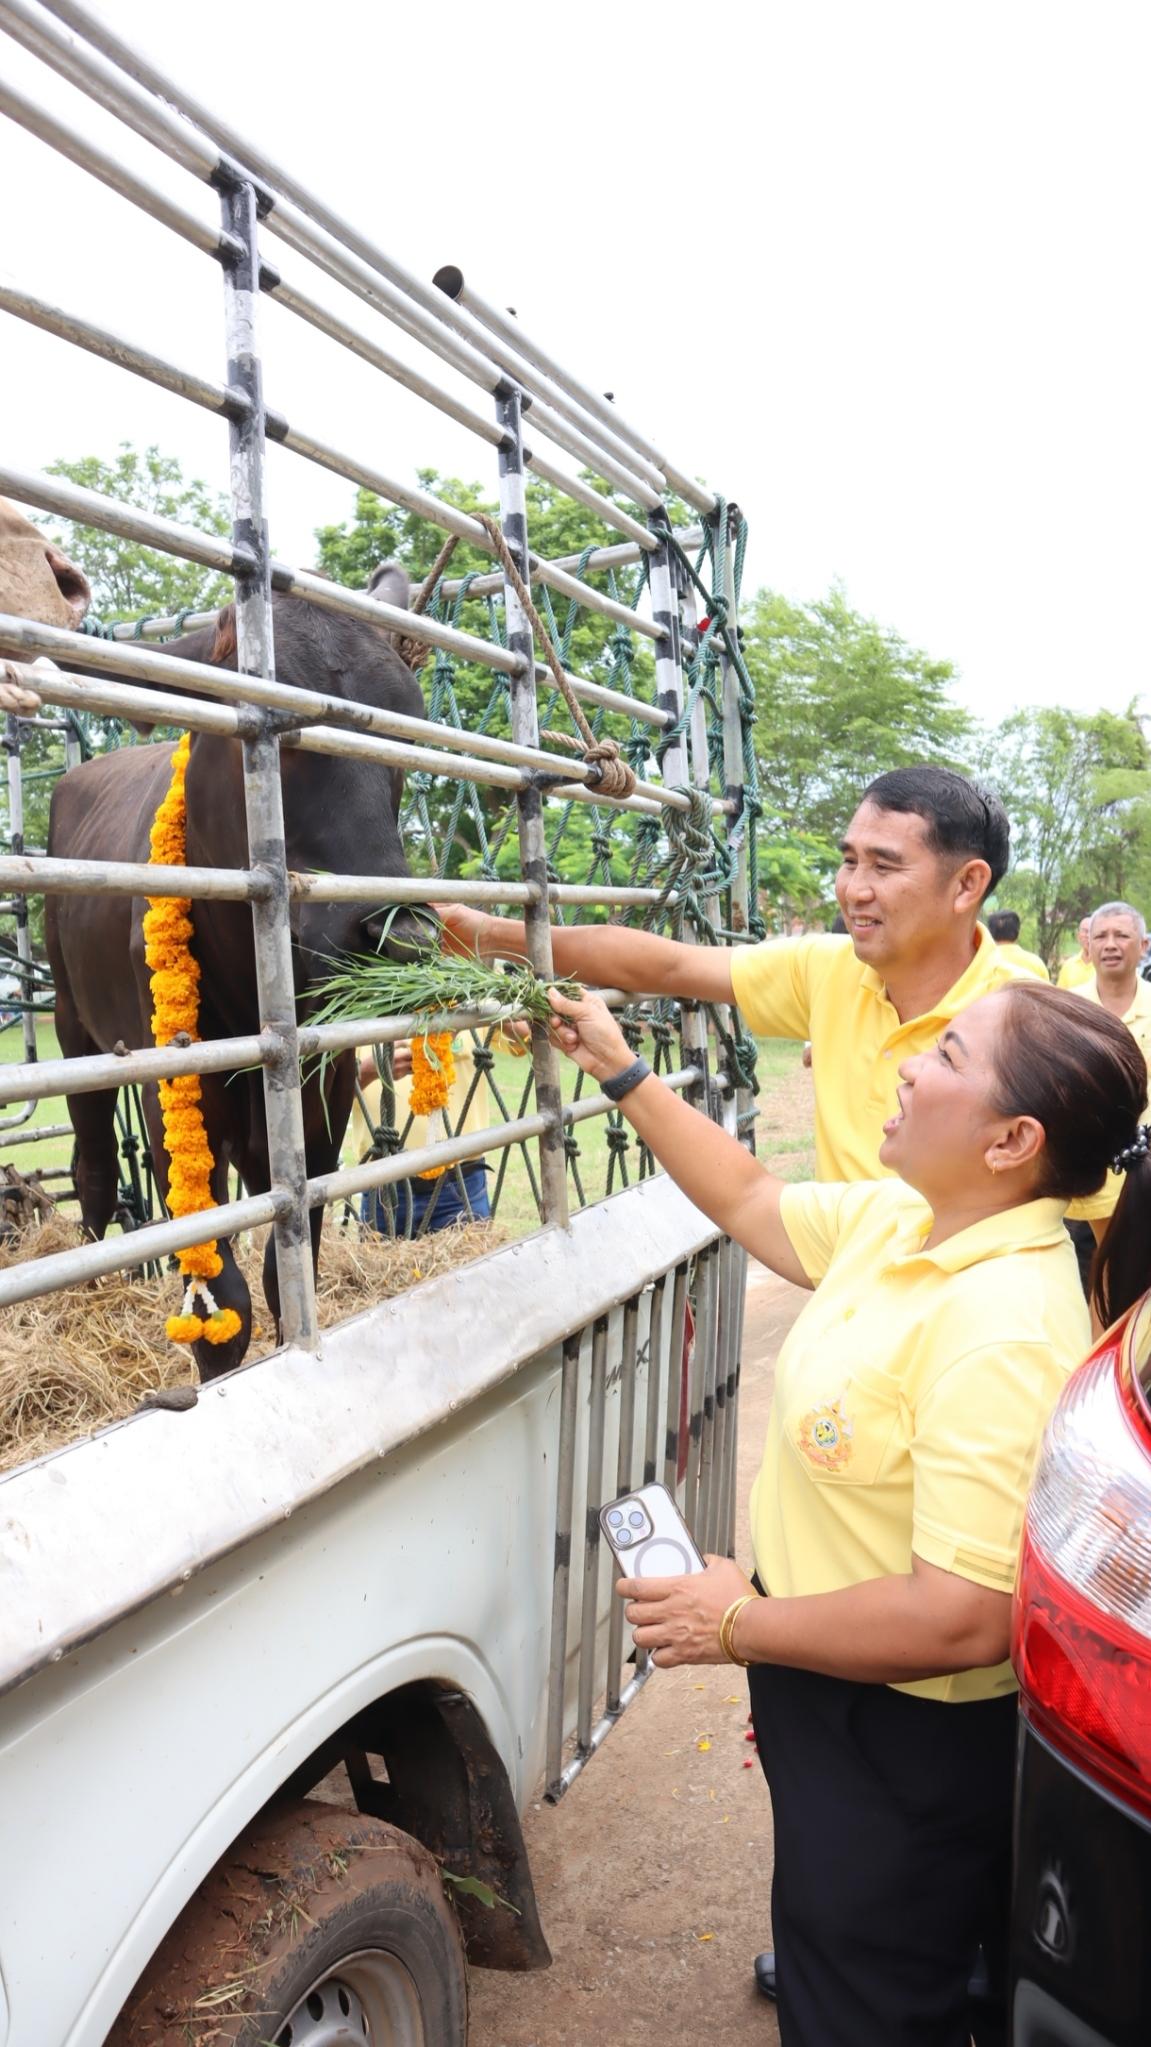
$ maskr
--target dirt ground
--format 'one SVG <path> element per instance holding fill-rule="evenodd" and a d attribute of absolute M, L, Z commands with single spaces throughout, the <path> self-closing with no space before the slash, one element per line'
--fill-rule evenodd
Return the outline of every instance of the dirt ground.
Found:
<path fill-rule="evenodd" d="M 772 1846 L 770 1802 L 747 1733 L 747 1690 L 737 1669 L 706 1668 L 656 1674 L 558 1808 L 532 1805 L 524 1826 L 544 1925 L 554 1956 L 551 1970 L 518 1978 L 480 1970 L 472 1973 L 470 2047 L 668 2047 L 669 2040 L 695 2047 L 715 2036 L 727 2047 L 775 2047 L 778 2035 L 773 2009 L 754 1989 L 752 1957 L 771 1943 L 768 1904 Z M 806 1296 L 755 1267 L 749 1282 L 742 1376 L 737 1556 L 748 1561 L 746 1503 L 763 1441 L 778 1347 Z"/>

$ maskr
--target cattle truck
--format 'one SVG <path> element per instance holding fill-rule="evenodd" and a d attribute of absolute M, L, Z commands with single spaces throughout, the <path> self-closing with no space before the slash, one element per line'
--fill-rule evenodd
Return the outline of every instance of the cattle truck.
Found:
<path fill-rule="evenodd" d="M 741 1256 L 630 1143 L 620 1119 L 534 1028 L 522 1099 L 487 1128 L 309 1173 L 301 1135 L 301 1064 L 366 1042 L 387 1046 L 428 1021 L 390 1015 L 320 1023 L 295 1012 L 291 913 L 300 900 L 514 905 L 537 973 L 549 974 L 551 921 L 603 912 L 712 944 L 756 934 L 751 693 L 736 634 L 743 519 L 448 268 L 426 285 L 74 0 L 0 0 L 0 29 L 23 50 L 2 98 L 29 151 L 51 148 L 74 166 L 77 220 L 98 183 L 186 268 L 157 304 L 224 282 L 222 377 L 6 283 L 0 311 L 93 357 L 114 419 L 123 378 L 139 377 L 220 418 L 235 521 L 226 539 L 0 459 L 0 492 L 22 505 L 141 541 L 234 579 L 238 655 L 235 673 L 164 655 L 165 619 L 85 633 L 0 615 L 0 653 L 43 697 L 39 719 L 8 721 L 9 846 L 0 859 L 4 903 L 75 891 L 152 892 L 149 868 L 53 858 L 21 838 L 22 739 L 64 729 L 66 765 L 83 731 L 127 735 L 132 720 L 229 737 L 242 754 L 248 866 L 188 873 L 172 892 L 250 903 L 260 1004 L 246 1036 L 44 1058 L 30 1028 L 23 1062 L 0 1069 L 4 1147 L 35 1140 L 37 1104 L 173 1074 L 263 1070 L 271 1184 L 244 1188 L 212 1213 L 220 1237 L 270 1227 L 280 1280 L 281 1347 L 174 1400 L 172 1395 L 0 1477 L 0 2047 L 175 2047 L 175 2043 L 453 2047 L 467 2038 L 467 1967 L 532 1969 L 549 1960 L 519 1820 L 528 1799 L 564 1795 L 650 1677 L 643 1654 L 630 1660 L 596 1515 L 602 1500 L 652 1477 L 672 1487 L 702 1548 L 730 1547 L 743 1276 Z M 521 1162 L 537 1208 L 533 1230 L 318 1333 L 307 1218 L 436 1163 L 449 1169 L 482 1156 Z M 267 442 L 410 510 L 491 558 L 491 572 L 437 570 L 418 614 L 396 610 L 270 554 L 264 468 Z M 391 783 L 405 773 L 408 876 L 292 872 L 285 859 L 278 761 L 287 746 L 372 760 Z M 276 679 L 272 590 L 389 626 L 434 660 L 426 724 Z M 627 1024 L 671 1084 L 734 1132 L 750 1127 L 754 1078 L 737 1016 L 633 998 Z M 499 521 L 490 525 L 386 474 L 372 445 L 392 403 L 437 408 L 499 460 Z M 371 375 L 375 429 L 349 454 L 273 404 L 276 363 L 257 344 L 265 298 L 323 335 L 337 376 Z M 130 1229 L 0 1268 L 0 1310 L 170 1257 L 203 1236 L 203 1219 L 133 1212 Z M 599 523 L 577 555 L 553 560 L 530 552 L 531 477 Z M 66 80 L 132 133 L 125 156 L 23 88 L 36 69 Z M 591 720 L 571 754 L 536 707 L 541 675 Z M 486 1048 L 507 1004 L 434 1018 Z M 43 977 L 23 915 L 17 956 L 29 1012 Z M 606 1125 L 606 1188 L 593 1187 L 579 1137 Z M 615 735 L 634 780 L 608 794 L 601 740 Z M 564 857 L 566 830 L 588 853 L 583 881 Z M 402 361 L 387 346 L 390 325 L 414 345 Z M 488 676 L 492 698 L 477 715 L 474 678 Z"/>

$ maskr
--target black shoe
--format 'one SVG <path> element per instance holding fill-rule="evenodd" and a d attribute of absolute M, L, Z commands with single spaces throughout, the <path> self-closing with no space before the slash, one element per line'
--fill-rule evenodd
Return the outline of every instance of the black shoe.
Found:
<path fill-rule="evenodd" d="M 760 1994 L 774 2002 L 777 1998 L 776 1975 L 776 1960 L 774 1952 L 769 1951 L 760 1954 L 755 1958 L 754 1969 L 756 1984 Z"/>

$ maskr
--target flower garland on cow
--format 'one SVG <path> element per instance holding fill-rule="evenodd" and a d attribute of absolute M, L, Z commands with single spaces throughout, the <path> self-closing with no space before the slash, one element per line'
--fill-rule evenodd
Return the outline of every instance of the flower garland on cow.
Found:
<path fill-rule="evenodd" d="M 178 1037 L 198 1041 L 200 968 L 190 948 L 193 932 L 190 898 L 149 897 L 143 927 L 153 1006 L 152 1029 L 155 1045 L 168 1046 Z M 215 1163 L 204 1124 L 200 1075 L 188 1073 L 159 1081 L 165 1145 L 169 1157 L 168 1211 L 175 1218 L 216 1207 L 210 1183 Z M 179 1269 L 187 1281 L 181 1312 L 166 1319 L 166 1332 L 173 1341 L 190 1344 L 202 1338 L 218 1346 L 239 1333 L 242 1323 L 235 1310 L 217 1305 L 208 1284 L 224 1267 L 214 1238 L 179 1251 Z M 186 732 L 174 751 L 169 788 L 157 810 L 150 833 L 150 865 L 186 865 L 186 775 L 192 736 Z"/>

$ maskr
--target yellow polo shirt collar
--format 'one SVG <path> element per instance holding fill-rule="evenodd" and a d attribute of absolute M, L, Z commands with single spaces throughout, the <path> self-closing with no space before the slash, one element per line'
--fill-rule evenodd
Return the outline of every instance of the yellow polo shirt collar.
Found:
<path fill-rule="evenodd" d="M 1061 1245 L 1065 1238 L 1065 1202 L 1051 1198 L 1040 1198 L 983 1219 L 932 1247 L 925 1246 L 922 1239 L 931 1226 L 932 1212 L 924 1201 L 919 1216 L 909 1215 L 902 1233 L 907 1247 L 898 1251 L 889 1264 L 926 1263 L 945 1273 L 957 1273 L 984 1262 L 1031 1249 L 1042 1249 Z"/>

